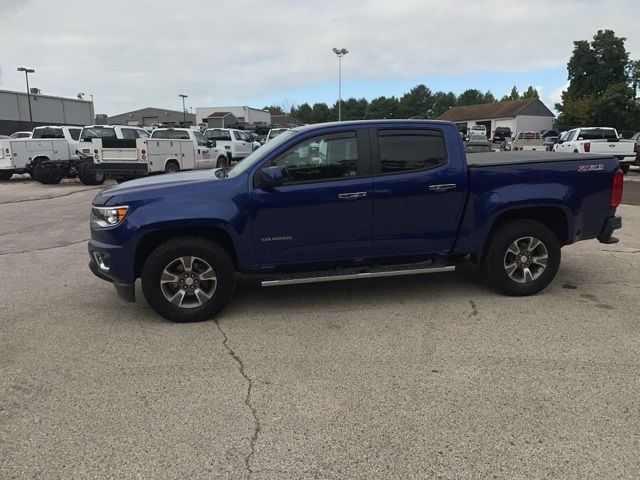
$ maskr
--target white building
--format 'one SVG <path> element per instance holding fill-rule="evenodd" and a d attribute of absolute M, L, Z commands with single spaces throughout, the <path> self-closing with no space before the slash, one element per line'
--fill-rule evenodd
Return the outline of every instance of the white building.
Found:
<path fill-rule="evenodd" d="M 522 99 L 501 102 L 455 107 L 451 108 L 437 119 L 455 122 L 464 133 L 473 125 L 484 125 L 489 136 L 499 127 L 509 127 L 512 133 L 530 131 L 552 130 L 555 116 L 539 99 Z"/>
<path fill-rule="evenodd" d="M 232 114 L 241 123 L 246 123 L 258 125 L 271 125 L 271 114 L 270 112 L 245 106 L 221 106 L 219 107 L 200 107 L 196 109 L 196 122 L 199 124 L 206 123 L 206 118 L 217 112 L 223 112 Z"/>

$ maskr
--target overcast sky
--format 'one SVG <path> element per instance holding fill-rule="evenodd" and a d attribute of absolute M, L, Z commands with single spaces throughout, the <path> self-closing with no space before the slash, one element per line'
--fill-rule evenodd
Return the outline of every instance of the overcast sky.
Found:
<path fill-rule="evenodd" d="M 508 92 L 515 83 L 521 90 L 531 84 L 539 88 L 544 101 L 552 106 L 566 82 L 566 65 L 575 39 L 590 39 L 598 29 L 609 28 L 628 38 L 627 48 L 635 59 L 640 58 L 640 0 L 469 1 L 439 0 L 368 0 L 349 2 L 342 0 L 279 0 L 152 1 L 0 0 L 0 89 L 24 90 L 24 76 L 15 70 L 22 65 L 37 69 L 30 82 L 45 94 L 69 96 L 82 92 L 94 95 L 96 113 L 114 114 L 149 106 L 180 109 L 179 93 L 188 94 L 187 107 L 210 106 L 284 104 L 324 101 L 331 105 L 337 98 L 337 60 L 331 50 L 333 46 L 349 48 L 350 52 L 343 60 L 343 98 L 400 95 L 420 82 L 435 90 L 452 90 L 458 93 L 468 88 L 490 90 L 498 97 Z"/>

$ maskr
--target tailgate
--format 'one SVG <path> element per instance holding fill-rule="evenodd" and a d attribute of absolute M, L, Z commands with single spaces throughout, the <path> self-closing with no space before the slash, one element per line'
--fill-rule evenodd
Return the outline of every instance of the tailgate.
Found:
<path fill-rule="evenodd" d="M 9 141 L 0 141 L 0 168 L 7 168 L 12 167 L 11 151 L 9 147 Z"/>
<path fill-rule="evenodd" d="M 122 163 L 145 162 L 139 159 L 139 146 L 137 142 L 143 142 L 143 139 L 133 140 L 115 140 L 103 141 L 103 139 L 92 139 L 93 151 L 98 150 L 97 158 L 94 157 L 96 163 Z"/>
<path fill-rule="evenodd" d="M 616 156 L 634 156 L 633 148 L 633 142 L 623 141 L 614 141 L 610 142 L 605 140 L 591 140 L 590 153 L 605 154 Z"/>

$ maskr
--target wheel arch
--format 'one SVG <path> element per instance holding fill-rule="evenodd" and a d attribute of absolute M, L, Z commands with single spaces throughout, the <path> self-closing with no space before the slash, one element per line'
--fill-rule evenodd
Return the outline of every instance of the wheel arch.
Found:
<path fill-rule="evenodd" d="M 482 250 L 486 250 L 486 245 L 493 235 L 496 230 L 503 225 L 518 220 L 534 220 L 543 224 L 553 231 L 557 238 L 561 246 L 571 243 L 569 236 L 569 222 L 566 212 L 558 206 L 542 206 L 538 207 L 517 207 L 504 211 L 497 216 L 494 220 L 485 241 L 485 246 Z"/>
<path fill-rule="evenodd" d="M 180 162 L 177 158 L 173 158 L 173 157 L 165 160 L 163 167 L 163 170 L 166 169 L 167 165 L 172 162 L 176 164 L 179 167 L 177 168 L 181 168 L 181 166 Z"/>
<path fill-rule="evenodd" d="M 199 237 L 211 240 L 217 243 L 228 253 L 231 258 L 235 268 L 239 270 L 238 255 L 232 237 L 224 227 L 217 225 L 210 226 L 188 226 L 155 230 L 144 234 L 137 242 L 134 260 L 135 278 L 139 277 L 146 261 L 153 250 L 162 243 L 168 240 L 183 237 Z"/>

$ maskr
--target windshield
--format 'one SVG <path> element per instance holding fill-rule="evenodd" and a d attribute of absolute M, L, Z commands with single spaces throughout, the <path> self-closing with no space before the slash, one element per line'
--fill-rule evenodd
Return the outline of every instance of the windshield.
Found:
<path fill-rule="evenodd" d="M 246 157 L 238 163 L 228 172 L 228 176 L 231 177 L 236 176 L 249 169 L 258 162 L 265 156 L 285 142 L 297 133 L 293 131 L 284 131 L 275 139 L 267 143 Z"/>
<path fill-rule="evenodd" d="M 288 130 L 284 129 L 272 129 L 269 134 L 269 138 L 271 139 L 281 134 L 286 131 Z"/>
<path fill-rule="evenodd" d="M 605 139 L 607 140 L 618 139 L 616 131 L 612 129 L 597 128 L 595 129 L 581 130 L 578 140 L 592 140 Z"/>
<path fill-rule="evenodd" d="M 62 128 L 52 128 L 46 127 L 44 128 L 37 128 L 33 130 L 32 138 L 37 139 L 58 139 L 65 138 Z"/>
<path fill-rule="evenodd" d="M 80 141 L 91 141 L 92 138 L 116 138 L 116 135 L 114 129 L 109 127 L 88 127 L 83 129 L 81 134 Z"/>

